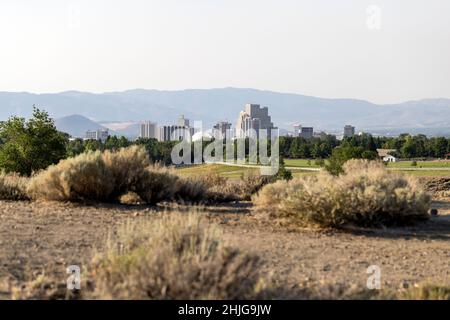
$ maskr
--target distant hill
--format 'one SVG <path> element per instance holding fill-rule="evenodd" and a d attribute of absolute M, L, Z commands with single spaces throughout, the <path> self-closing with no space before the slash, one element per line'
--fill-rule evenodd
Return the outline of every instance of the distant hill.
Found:
<path fill-rule="evenodd" d="M 198 89 L 175 91 L 144 90 L 140 89 L 118 92 L 96 94 L 73 91 L 51 94 L 12 93 L 0 92 L 0 120 L 5 119 L 12 115 L 30 116 L 33 103 L 46 110 L 56 119 L 74 114 L 80 114 L 96 122 L 137 122 L 146 120 L 155 121 L 161 124 L 174 123 L 180 113 L 193 120 L 202 120 L 205 126 L 211 126 L 215 121 L 228 120 L 234 124 L 245 103 L 258 103 L 269 107 L 269 112 L 275 124 L 281 128 L 292 129 L 292 124 L 297 123 L 327 130 L 341 130 L 345 124 L 355 125 L 358 131 L 398 132 L 405 128 L 423 132 L 444 132 L 450 136 L 450 99 L 427 99 L 387 105 L 378 105 L 366 101 L 353 99 L 327 99 L 295 94 L 249 89 L 225 88 L 221 89 Z M 135 133 L 136 126 L 128 128 Z"/>
<path fill-rule="evenodd" d="M 71 115 L 65 117 L 59 118 L 55 120 L 55 124 L 58 130 L 62 132 L 67 133 L 75 137 L 84 137 L 86 132 L 89 130 L 94 130 L 107 129 L 99 124 L 83 116 L 79 115 Z"/>

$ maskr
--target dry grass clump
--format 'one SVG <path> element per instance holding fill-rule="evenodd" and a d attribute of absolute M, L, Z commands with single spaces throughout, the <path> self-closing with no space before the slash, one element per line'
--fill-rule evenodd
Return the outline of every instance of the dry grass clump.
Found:
<path fill-rule="evenodd" d="M 450 300 L 450 287 L 431 285 L 423 285 L 409 289 L 404 292 L 397 295 L 397 299 L 408 300 Z"/>
<path fill-rule="evenodd" d="M 64 201 L 80 201 L 91 200 L 108 202 L 117 201 L 121 196 L 133 192 L 146 202 L 152 204 L 165 200 L 171 200 L 176 192 L 178 177 L 169 170 L 159 166 L 151 165 L 145 149 L 137 146 L 132 146 L 115 152 L 109 151 L 102 152 L 98 151 L 85 153 L 73 158 L 62 160 L 59 164 L 51 166 L 33 177 L 28 188 L 28 193 L 32 199 L 38 199 Z"/>
<path fill-rule="evenodd" d="M 207 187 L 201 180 L 184 178 L 180 177 L 177 181 L 175 186 L 176 190 L 174 197 L 175 200 L 179 201 L 198 202 L 202 202 L 210 199 L 207 197 Z"/>
<path fill-rule="evenodd" d="M 262 289 L 262 284 L 258 269 L 260 261 L 257 257 L 243 253 L 236 249 L 225 246 L 222 242 L 219 231 L 216 226 L 209 224 L 197 214 L 170 213 L 139 223 L 129 222 L 118 230 L 116 237 L 109 241 L 106 252 L 95 257 L 92 269 L 92 278 L 94 285 L 93 298 L 109 299 L 254 299 Z"/>
<path fill-rule="evenodd" d="M 430 202 L 430 197 L 413 178 L 397 174 L 390 174 L 382 163 L 364 160 L 350 160 L 344 166 L 344 172 L 338 178 L 324 172 L 319 175 L 295 179 L 289 182 L 280 181 L 272 185 L 267 186 L 253 199 L 257 210 L 267 212 L 271 218 L 284 218 L 302 224 L 310 224 L 325 227 L 338 227 L 348 224 L 353 224 L 366 227 L 373 227 L 409 224 L 416 221 L 427 219 Z"/>
<path fill-rule="evenodd" d="M 27 192 L 27 187 L 29 178 L 21 176 L 15 173 L 6 173 L 2 171 L 0 174 L 0 200 L 27 200 L 28 198 Z"/>
<path fill-rule="evenodd" d="M 177 192 L 179 177 L 173 174 L 172 170 L 166 168 L 158 165 L 150 166 L 143 170 L 143 174 L 140 180 L 135 187 L 135 191 L 141 199 L 150 204 L 155 204 L 161 201 L 172 200 Z"/>
<path fill-rule="evenodd" d="M 73 299 L 77 299 L 74 293 L 68 290 L 65 282 L 56 281 L 56 279 L 49 277 L 44 274 L 40 274 L 32 280 L 25 283 L 21 285 L 13 284 L 10 289 L 11 295 L 11 300 L 56 300 Z"/>
<path fill-rule="evenodd" d="M 76 157 L 63 160 L 56 165 L 52 165 L 45 170 L 32 177 L 28 189 L 28 193 L 32 199 L 40 199 L 62 201 L 69 201 L 92 200 L 108 201 L 114 190 L 114 178 L 110 173 L 103 159 L 103 154 L 99 151 L 82 154 Z"/>
<path fill-rule="evenodd" d="M 60 161 L 57 165 L 53 165 L 33 176 L 27 190 L 28 195 L 33 199 L 38 199 L 60 201 L 94 201 L 111 202 L 120 201 L 126 203 L 134 199 L 121 198 L 127 194 L 134 194 L 148 204 L 155 204 L 162 201 L 181 201 L 190 202 L 250 200 L 252 194 L 269 182 L 270 178 L 262 177 L 258 175 L 248 175 L 237 181 L 232 181 L 215 174 L 211 174 L 195 178 L 182 178 L 175 174 L 175 170 L 165 167 L 151 164 L 144 148 L 135 146 L 114 151 L 96 152 L 88 152 L 75 157 Z"/>
<path fill-rule="evenodd" d="M 426 284 L 420 284 L 407 289 L 395 290 L 388 290 L 390 289 L 381 290 L 378 294 L 373 297 L 373 299 L 394 300 L 450 300 L 450 287 L 446 286 Z"/>
<path fill-rule="evenodd" d="M 218 201 L 224 202 L 228 201 L 251 200 L 251 196 L 261 189 L 265 185 L 274 181 L 274 177 L 268 177 L 253 173 L 246 173 L 239 180 L 228 179 L 216 173 L 211 173 L 198 177 L 197 181 L 204 185 L 206 191 L 205 196 L 207 200 Z"/>
<path fill-rule="evenodd" d="M 119 201 L 121 204 L 130 205 L 139 205 L 145 202 L 140 198 L 138 194 L 134 192 L 129 192 L 119 197 Z"/>

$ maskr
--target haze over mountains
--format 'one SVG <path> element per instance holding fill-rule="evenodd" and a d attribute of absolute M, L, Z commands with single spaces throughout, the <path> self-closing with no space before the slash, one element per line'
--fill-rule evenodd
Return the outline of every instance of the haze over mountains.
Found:
<path fill-rule="evenodd" d="M 160 124 L 170 124 L 175 122 L 178 115 L 183 114 L 191 120 L 203 120 L 204 126 L 209 127 L 216 121 L 227 120 L 234 124 L 245 103 L 257 103 L 268 107 L 274 123 L 281 128 L 290 129 L 295 122 L 307 126 L 313 126 L 318 130 L 341 130 L 345 124 L 356 125 L 357 131 L 396 132 L 404 131 L 429 133 L 450 135 L 450 99 L 427 99 L 387 105 L 378 105 L 366 101 L 353 99 L 327 99 L 295 94 L 250 89 L 224 88 L 222 89 L 196 89 L 177 91 L 164 91 L 139 89 L 120 92 L 97 94 L 73 91 L 51 94 L 14 93 L 0 92 L 0 120 L 4 120 L 13 115 L 30 117 L 33 104 L 48 111 L 52 117 L 56 118 L 58 127 L 70 129 L 72 135 L 82 135 L 88 125 L 92 129 L 100 128 L 99 122 L 135 122 L 147 120 L 154 121 Z M 127 135 L 137 130 L 137 125 L 128 127 Z M 89 118 L 75 117 L 72 115 L 79 115 Z M 127 129 L 121 128 L 117 132 Z"/>

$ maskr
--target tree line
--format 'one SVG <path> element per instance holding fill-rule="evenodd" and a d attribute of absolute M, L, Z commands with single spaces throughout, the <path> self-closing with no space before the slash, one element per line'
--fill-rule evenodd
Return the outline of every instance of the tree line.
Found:
<path fill-rule="evenodd" d="M 393 155 L 402 158 L 444 158 L 450 151 L 450 138 L 440 137 L 433 137 L 429 138 L 424 135 L 418 135 L 402 134 L 397 137 L 375 137 L 366 133 L 349 138 L 345 138 L 341 141 L 337 140 L 335 136 L 327 135 L 321 138 L 305 139 L 301 137 L 280 137 L 280 153 L 286 158 L 322 159 L 326 159 L 330 157 L 337 146 L 357 155 L 362 158 L 372 158 L 378 149 L 389 149 L 396 150 Z"/>
<path fill-rule="evenodd" d="M 53 121 L 46 112 L 34 107 L 32 118 L 28 120 L 18 117 L 12 117 L 6 121 L 0 122 L 0 170 L 8 172 L 16 172 L 25 175 L 29 175 L 61 160 L 70 157 L 89 151 L 102 150 L 115 150 L 132 145 L 144 145 L 152 162 L 161 162 L 167 165 L 171 164 L 171 151 L 178 141 L 160 142 L 155 139 L 144 139 L 130 140 L 124 137 L 111 136 L 104 143 L 95 140 L 71 139 L 68 134 L 62 133 L 57 130 Z M 369 134 L 362 134 L 340 141 L 331 135 L 324 135 L 320 138 L 305 139 L 301 137 L 280 137 L 280 157 L 286 158 L 329 159 L 331 164 L 335 161 L 339 164 L 347 159 L 356 158 L 375 159 L 377 155 L 376 149 L 396 149 L 397 156 L 404 158 L 444 158 L 450 151 L 450 139 L 442 137 L 429 138 L 424 135 L 415 135 L 403 134 L 396 138 L 380 137 L 374 137 Z M 203 147 L 211 142 L 203 141 Z"/>

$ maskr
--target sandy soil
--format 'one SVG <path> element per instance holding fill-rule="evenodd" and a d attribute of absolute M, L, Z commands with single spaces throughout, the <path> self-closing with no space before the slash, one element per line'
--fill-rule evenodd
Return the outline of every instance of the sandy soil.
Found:
<path fill-rule="evenodd" d="M 252 216 L 249 203 L 242 203 L 225 206 L 204 208 L 211 218 L 223 227 L 225 240 L 245 250 L 262 256 L 265 271 L 273 275 L 275 281 L 289 288 L 308 286 L 349 286 L 364 287 L 368 276 L 366 272 L 368 265 L 378 265 L 381 269 L 383 287 L 395 288 L 419 283 L 450 284 L 450 199 L 444 198 L 432 204 L 441 213 L 427 222 L 413 227 L 381 230 L 358 230 L 343 232 L 329 232 L 309 230 L 288 230 L 262 222 Z M 0 283 L 8 283 L 12 280 L 22 284 L 44 271 L 58 279 L 66 279 L 65 268 L 70 265 L 82 265 L 89 261 L 96 249 L 101 251 L 107 235 L 119 224 L 129 219 L 140 219 L 153 216 L 156 208 L 113 205 L 88 206 L 72 204 L 0 201 Z M 9 298 L 9 288 L 0 285 L 0 298 Z"/>

